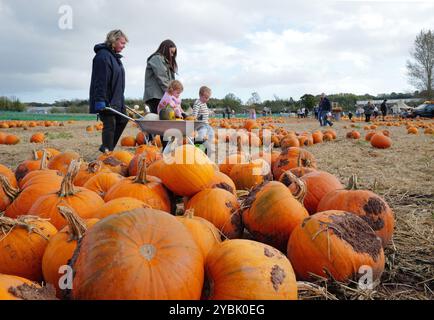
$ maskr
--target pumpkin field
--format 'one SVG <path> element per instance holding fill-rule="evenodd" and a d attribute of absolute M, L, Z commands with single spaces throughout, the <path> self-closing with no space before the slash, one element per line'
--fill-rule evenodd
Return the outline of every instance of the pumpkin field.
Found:
<path fill-rule="evenodd" d="M 0 121 L 0 300 L 37 299 L 231 300 L 433 300 L 434 294 L 434 121 L 430 119 L 401 119 L 388 117 L 383 121 L 373 119 L 370 123 L 344 118 L 330 127 L 320 127 L 318 121 L 312 118 L 263 117 L 256 120 L 234 118 L 209 120 L 215 131 L 216 158 L 208 157 L 200 147 L 182 143 L 171 151 L 163 153 L 160 136 L 146 144 L 144 136 L 134 123 L 129 123 L 113 153 L 100 153 L 102 123 L 94 121 Z"/>

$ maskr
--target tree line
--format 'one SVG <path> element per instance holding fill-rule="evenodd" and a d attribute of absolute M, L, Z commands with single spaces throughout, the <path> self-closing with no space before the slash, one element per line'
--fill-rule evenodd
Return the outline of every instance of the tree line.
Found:
<path fill-rule="evenodd" d="M 244 112 L 251 108 L 255 108 L 258 111 L 262 111 L 266 106 L 272 113 L 287 112 L 294 112 L 298 109 L 304 107 L 311 110 L 320 102 L 320 95 L 304 94 L 299 100 L 295 100 L 291 97 L 288 99 L 282 99 L 276 96 L 271 100 L 266 100 L 262 101 L 258 93 L 254 92 L 250 98 L 244 102 L 238 97 L 232 93 L 227 94 L 223 99 L 211 98 L 207 103 L 209 108 L 220 111 L 228 107 L 238 113 Z M 0 110 L 7 111 L 26 111 L 27 106 L 38 107 L 53 107 L 50 112 L 53 113 L 89 113 L 88 100 L 84 99 L 62 100 L 56 101 L 52 104 L 35 102 L 23 103 L 17 98 L 0 97 Z M 353 110 L 357 100 L 396 99 L 422 98 L 421 94 L 417 91 L 411 93 L 400 93 L 380 94 L 375 96 L 370 94 L 358 95 L 350 93 L 341 93 L 328 95 L 330 101 L 337 103 L 344 111 Z M 182 109 L 187 110 L 194 105 L 195 98 L 184 98 L 182 101 Z M 138 104 L 142 110 L 144 101 L 140 99 L 126 99 L 126 105 L 132 107 Z"/>

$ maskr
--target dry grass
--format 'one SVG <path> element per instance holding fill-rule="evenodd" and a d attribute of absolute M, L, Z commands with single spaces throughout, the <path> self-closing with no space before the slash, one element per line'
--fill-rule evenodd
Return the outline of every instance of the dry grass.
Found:
<path fill-rule="evenodd" d="M 392 246 L 386 250 L 386 269 L 379 284 L 370 292 L 358 290 L 356 283 L 344 284 L 319 278 L 314 284 L 300 282 L 300 297 L 306 299 L 434 299 L 434 292 L 434 162 L 434 136 L 421 135 L 407 135 L 405 127 L 386 127 L 391 133 L 393 144 L 391 148 L 384 150 L 374 149 L 363 139 L 365 134 L 362 123 L 355 129 L 362 133 L 362 140 L 350 140 L 345 138 L 345 133 L 350 129 L 342 129 L 348 122 L 336 122 L 334 128 L 338 134 L 338 140 L 313 146 L 308 149 L 314 154 L 318 161 L 319 168 L 334 174 L 345 184 L 353 173 L 358 174 L 360 187 L 372 190 L 385 198 L 395 213 L 396 219 L 396 227 Z M 85 132 L 86 125 L 95 123 L 79 122 L 75 124 L 66 124 L 65 127 L 33 128 L 26 131 L 19 129 L 7 129 L 7 132 L 18 134 L 21 138 L 21 143 L 15 146 L 0 145 L 0 163 L 15 169 L 18 163 L 29 157 L 32 146 L 28 142 L 31 135 L 36 132 L 50 132 L 48 146 L 56 148 L 62 151 L 71 150 L 79 152 L 87 162 L 93 160 L 100 154 L 97 150 L 100 144 L 100 132 Z M 284 126 L 295 131 L 312 131 L 320 128 L 315 120 L 291 120 Z M 131 123 L 123 134 L 135 136 L 138 131 Z"/>

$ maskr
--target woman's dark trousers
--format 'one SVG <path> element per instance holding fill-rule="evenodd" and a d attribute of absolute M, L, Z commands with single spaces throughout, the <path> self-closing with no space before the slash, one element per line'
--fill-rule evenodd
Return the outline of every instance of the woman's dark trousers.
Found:
<path fill-rule="evenodd" d="M 106 150 L 113 151 L 121 136 L 128 122 L 129 121 L 125 118 L 109 111 L 103 111 L 99 113 L 99 117 L 102 121 L 104 126 L 102 133 L 102 144 L 99 151 L 103 152 Z"/>

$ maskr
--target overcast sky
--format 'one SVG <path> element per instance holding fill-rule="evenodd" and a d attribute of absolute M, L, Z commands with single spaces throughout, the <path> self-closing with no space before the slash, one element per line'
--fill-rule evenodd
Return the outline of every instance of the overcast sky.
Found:
<path fill-rule="evenodd" d="M 52 102 L 60 99 L 88 98 L 89 87 L 94 45 L 104 41 L 108 31 L 119 28 L 127 34 L 130 41 L 123 53 L 126 72 L 126 98 L 143 98 L 146 59 L 164 39 L 171 39 L 177 44 L 179 72 L 177 78 L 183 82 L 185 89 L 182 98 L 196 98 L 200 85 L 207 85 L 212 88 L 214 97 L 222 98 L 228 93 L 234 93 L 245 102 L 253 92 L 258 92 L 262 100 L 278 98 L 298 100 L 303 94 L 340 93 L 372 94 L 415 91 L 407 79 L 405 66 L 416 35 L 423 29 L 434 29 L 434 1 L 316 1 L 312 0 L 294 1 L 272 0 L 168 0 L 162 1 L 140 0 L 41 0 L 35 1 L 13 0 L 0 0 L 0 95 L 15 96 L 24 101 Z M 65 6 L 72 11 L 72 21 L 68 11 L 58 10 Z"/>

